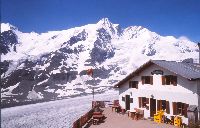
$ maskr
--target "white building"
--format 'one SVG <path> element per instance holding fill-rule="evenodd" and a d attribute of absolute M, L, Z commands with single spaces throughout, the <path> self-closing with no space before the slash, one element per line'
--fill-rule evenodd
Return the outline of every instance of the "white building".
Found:
<path fill-rule="evenodd" d="M 144 117 L 146 118 L 151 117 L 155 114 L 157 110 L 161 110 L 162 109 L 166 111 L 165 115 L 169 118 L 172 116 L 178 115 L 182 117 L 183 123 L 188 124 L 187 111 L 188 106 L 192 105 L 199 106 L 200 104 L 200 66 L 199 64 L 170 61 L 156 60 L 150 60 L 137 69 L 114 86 L 119 89 L 119 102 L 122 107 L 123 108 L 130 111 L 134 110 L 135 107 L 139 109 L 144 110 Z"/>

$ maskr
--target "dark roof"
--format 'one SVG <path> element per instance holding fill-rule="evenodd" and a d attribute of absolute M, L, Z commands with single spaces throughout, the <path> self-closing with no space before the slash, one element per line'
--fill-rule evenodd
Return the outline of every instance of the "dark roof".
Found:
<path fill-rule="evenodd" d="M 156 60 L 152 60 L 152 62 L 159 66 L 168 70 L 175 73 L 176 74 L 180 75 L 185 78 L 190 79 L 188 80 L 196 79 L 200 78 L 200 67 L 198 67 L 192 63 L 174 62 L 176 61 L 164 61 Z"/>
<path fill-rule="evenodd" d="M 151 60 L 147 62 L 141 66 L 133 72 L 130 74 L 125 78 L 116 84 L 114 87 L 118 87 L 125 83 L 126 82 L 133 77 L 137 75 L 138 75 L 138 73 L 145 69 L 145 68 L 151 66 L 149 65 L 155 64 L 174 73 L 179 75 L 187 79 L 191 80 L 195 80 L 200 78 L 200 65 L 198 64 L 191 63 L 179 62 L 173 61 L 157 60 Z"/>

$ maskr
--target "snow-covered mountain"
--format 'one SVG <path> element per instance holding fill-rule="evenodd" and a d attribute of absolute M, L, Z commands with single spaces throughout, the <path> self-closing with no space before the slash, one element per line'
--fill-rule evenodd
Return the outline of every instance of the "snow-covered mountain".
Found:
<path fill-rule="evenodd" d="M 162 36 L 141 26 L 131 26 L 124 29 L 119 26 L 121 25 L 111 23 L 107 18 L 103 18 L 97 24 L 90 24 L 83 26 L 60 31 L 51 31 L 44 33 L 37 33 L 33 32 L 29 33 L 24 33 L 8 23 L 1 23 L 1 42 L 0 47 L 2 55 L 1 56 L 1 76 L 2 80 L 1 99 L 3 103 L 20 102 L 36 99 L 55 99 L 59 97 L 69 97 L 81 95 L 91 94 L 93 86 L 95 88 L 95 92 L 103 92 L 112 89 L 113 85 L 146 61 L 150 59 L 169 60 L 182 60 L 188 58 L 198 58 L 198 46 L 189 40 L 177 39 L 172 36 Z M 94 73 L 93 77 L 86 75 L 86 70 L 91 68 L 94 69 Z"/>

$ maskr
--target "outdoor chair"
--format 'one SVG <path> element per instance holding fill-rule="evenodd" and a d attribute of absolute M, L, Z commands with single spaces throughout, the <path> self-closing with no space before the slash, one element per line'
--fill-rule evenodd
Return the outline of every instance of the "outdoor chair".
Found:
<path fill-rule="evenodd" d="M 104 117 L 105 118 L 104 114 L 102 114 L 103 110 L 102 112 L 100 108 L 99 111 L 94 111 L 93 114 L 93 119 L 92 117 L 93 123 L 94 125 L 100 123 L 102 120 L 103 122 Z"/>

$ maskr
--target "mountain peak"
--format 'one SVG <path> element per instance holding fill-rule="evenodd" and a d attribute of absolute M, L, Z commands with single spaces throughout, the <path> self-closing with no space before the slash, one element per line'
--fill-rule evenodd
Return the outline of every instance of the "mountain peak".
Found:
<path fill-rule="evenodd" d="M 112 24 L 109 20 L 108 18 L 103 18 L 96 24 L 102 25 L 106 25 L 110 26 Z"/>

